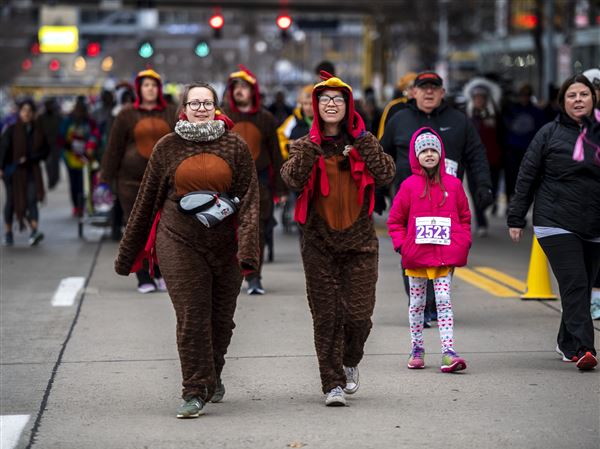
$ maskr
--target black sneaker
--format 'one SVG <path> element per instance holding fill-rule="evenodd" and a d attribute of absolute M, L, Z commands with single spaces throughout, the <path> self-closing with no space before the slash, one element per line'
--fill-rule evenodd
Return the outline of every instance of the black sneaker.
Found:
<path fill-rule="evenodd" d="M 44 238 L 44 234 L 36 230 L 31 233 L 29 240 L 29 245 L 31 246 L 35 246 Z"/>
<path fill-rule="evenodd" d="M 260 279 L 258 278 L 259 277 L 248 280 L 248 286 L 247 293 L 250 295 L 263 295 L 265 294 L 265 290 L 262 286 Z"/>
<path fill-rule="evenodd" d="M 3 240 L 3 246 L 13 246 L 14 244 L 14 240 L 13 233 L 11 232 L 5 234 Z"/>

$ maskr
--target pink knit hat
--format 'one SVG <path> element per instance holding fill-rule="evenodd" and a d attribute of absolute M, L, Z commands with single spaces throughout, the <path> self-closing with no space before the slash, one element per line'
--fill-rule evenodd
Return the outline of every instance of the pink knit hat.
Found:
<path fill-rule="evenodd" d="M 419 154 L 427 149 L 432 149 L 436 151 L 441 156 L 442 151 L 441 147 L 441 143 L 438 137 L 431 133 L 424 133 L 419 135 L 416 139 L 414 145 L 415 153 L 418 159 Z"/>

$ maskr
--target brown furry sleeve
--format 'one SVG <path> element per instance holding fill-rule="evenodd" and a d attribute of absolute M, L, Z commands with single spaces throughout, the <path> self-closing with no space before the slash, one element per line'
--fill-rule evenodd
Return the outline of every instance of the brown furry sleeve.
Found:
<path fill-rule="evenodd" d="M 396 169 L 395 164 L 391 156 L 385 153 L 381 145 L 374 135 L 368 132 L 365 135 L 359 138 L 354 142 L 354 146 L 363 159 L 370 173 L 373 177 L 377 186 L 384 186 L 389 184 L 394 178 Z"/>
<path fill-rule="evenodd" d="M 231 138 L 235 146 L 236 151 L 234 180 L 231 191 L 232 195 L 240 198 L 240 208 L 238 214 L 238 260 L 243 270 L 258 270 L 260 253 L 258 228 L 259 224 L 259 190 L 255 164 L 246 143 L 237 134 L 231 133 Z"/>
<path fill-rule="evenodd" d="M 172 134 L 169 134 L 158 141 L 150 158 L 131 213 L 122 239 L 120 243 L 117 257 L 115 261 L 115 271 L 122 275 L 128 275 L 139 252 L 144 248 L 156 214 L 166 199 L 169 186 L 169 178 L 163 158 L 164 152 L 162 148 L 167 146 L 163 142 Z"/>
<path fill-rule="evenodd" d="M 119 113 L 115 119 L 111 129 L 108 141 L 101 163 L 101 176 L 103 182 L 111 183 L 117 176 L 127 145 L 128 133 L 132 126 L 131 108 L 124 108 Z"/>
<path fill-rule="evenodd" d="M 317 145 L 310 141 L 309 137 L 306 136 L 295 141 L 289 148 L 289 158 L 283 165 L 281 169 L 281 174 L 283 181 L 287 184 L 290 189 L 298 191 L 303 189 L 310 176 L 313 166 L 316 162 L 319 155 L 319 149 Z"/>

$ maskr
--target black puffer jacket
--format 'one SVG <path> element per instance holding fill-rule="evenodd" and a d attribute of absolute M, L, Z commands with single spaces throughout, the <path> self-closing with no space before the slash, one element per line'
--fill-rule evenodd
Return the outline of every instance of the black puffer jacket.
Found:
<path fill-rule="evenodd" d="M 558 227 L 573 232 L 585 239 L 600 237 L 600 167 L 593 163 L 594 151 L 589 147 L 585 148 L 585 160 L 579 163 L 572 159 L 573 149 L 580 132 L 579 125 L 562 112 L 557 118 L 540 129 L 526 151 L 518 176 L 515 193 L 510 203 L 507 221 L 508 227 L 523 228 L 526 224 L 525 217 L 534 198 L 533 225 L 538 226 Z"/>
<path fill-rule="evenodd" d="M 386 125 L 381 141 L 384 151 L 394 158 L 396 165 L 396 177 L 395 181 L 396 187 L 412 174 L 408 154 L 411 138 L 414 132 L 425 126 L 433 128 L 442 138 L 446 154 L 446 161 L 451 160 L 458 163 L 457 172 L 457 178 L 462 179 L 465 171 L 475 182 L 477 189 L 484 188 L 491 189 L 491 183 L 490 172 L 485 149 L 475 128 L 468 117 L 460 111 L 452 107 L 443 100 L 440 106 L 428 114 L 418 109 L 415 100 L 410 100 L 407 107 L 395 114 Z"/>

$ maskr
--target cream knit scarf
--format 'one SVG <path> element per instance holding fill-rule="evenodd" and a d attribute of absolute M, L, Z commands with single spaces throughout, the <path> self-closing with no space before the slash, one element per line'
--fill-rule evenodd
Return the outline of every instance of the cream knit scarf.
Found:
<path fill-rule="evenodd" d="M 204 142 L 216 140 L 224 134 L 225 130 L 225 123 L 220 120 L 213 120 L 205 122 L 195 122 L 193 123 L 186 120 L 179 120 L 176 124 L 175 131 L 179 136 L 186 140 L 197 142 Z"/>

